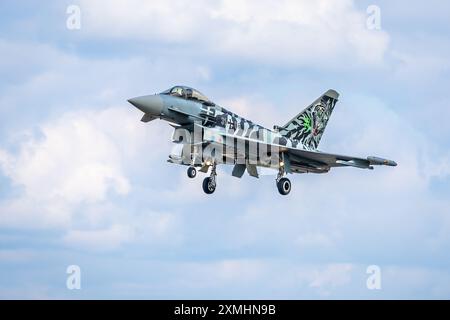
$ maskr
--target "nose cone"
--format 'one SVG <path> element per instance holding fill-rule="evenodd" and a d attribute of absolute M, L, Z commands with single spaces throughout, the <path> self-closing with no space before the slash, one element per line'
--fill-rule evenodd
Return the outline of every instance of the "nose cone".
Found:
<path fill-rule="evenodd" d="M 160 116 L 163 108 L 163 102 L 162 98 L 158 95 L 150 95 L 146 96 L 136 97 L 128 100 L 128 102 L 143 112 L 154 116 Z"/>

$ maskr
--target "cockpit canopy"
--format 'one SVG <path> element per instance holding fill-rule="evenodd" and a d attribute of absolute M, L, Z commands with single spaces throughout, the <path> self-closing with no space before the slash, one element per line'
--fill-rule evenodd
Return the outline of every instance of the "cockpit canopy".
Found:
<path fill-rule="evenodd" d="M 184 86 L 176 86 L 162 92 L 161 94 L 169 95 L 178 97 L 189 100 L 195 100 L 200 102 L 209 104 L 213 104 L 206 96 L 197 90 L 190 87 Z"/>

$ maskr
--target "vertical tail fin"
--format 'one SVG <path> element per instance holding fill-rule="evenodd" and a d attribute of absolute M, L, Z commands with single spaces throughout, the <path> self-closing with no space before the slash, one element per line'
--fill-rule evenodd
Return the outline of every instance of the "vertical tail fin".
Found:
<path fill-rule="evenodd" d="M 329 90 L 316 100 L 309 106 L 296 116 L 284 126 L 279 128 L 280 134 L 292 140 L 295 140 L 303 144 L 305 148 L 312 150 L 317 149 L 326 126 L 337 101 L 338 101 L 339 94 L 333 90 Z"/>

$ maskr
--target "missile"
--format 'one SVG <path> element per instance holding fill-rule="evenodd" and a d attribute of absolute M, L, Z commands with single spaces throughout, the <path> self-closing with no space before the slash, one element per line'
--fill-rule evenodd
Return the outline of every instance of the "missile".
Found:
<path fill-rule="evenodd" d="M 364 161 L 352 160 L 348 161 L 342 160 L 336 160 L 336 163 L 347 166 L 356 167 L 356 168 L 373 170 L 374 169 L 368 162 Z"/>

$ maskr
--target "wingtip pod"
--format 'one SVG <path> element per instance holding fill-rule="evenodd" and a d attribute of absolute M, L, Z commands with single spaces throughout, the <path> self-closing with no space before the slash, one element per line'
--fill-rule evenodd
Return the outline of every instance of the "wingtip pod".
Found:
<path fill-rule="evenodd" d="M 397 165 L 397 163 L 395 161 L 381 158 L 377 157 L 370 156 L 366 158 L 369 161 L 371 165 L 382 165 L 396 167 Z"/>

